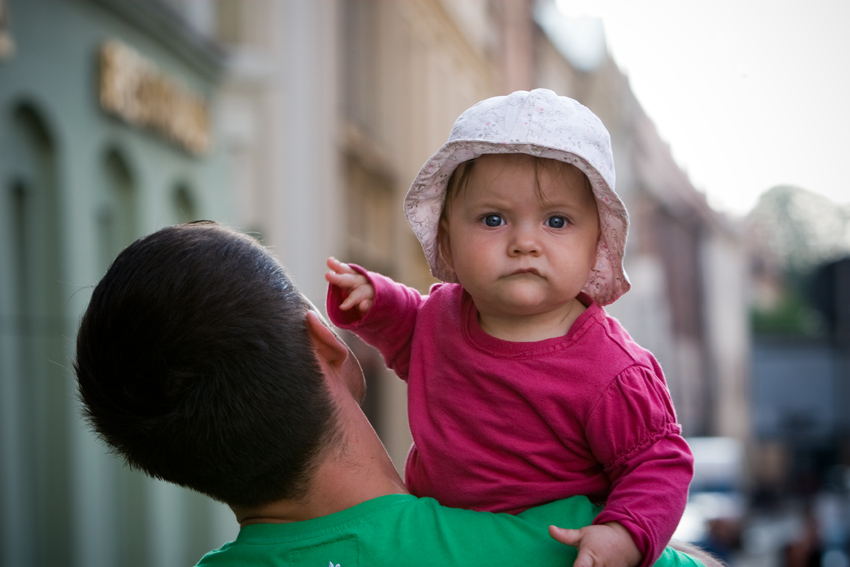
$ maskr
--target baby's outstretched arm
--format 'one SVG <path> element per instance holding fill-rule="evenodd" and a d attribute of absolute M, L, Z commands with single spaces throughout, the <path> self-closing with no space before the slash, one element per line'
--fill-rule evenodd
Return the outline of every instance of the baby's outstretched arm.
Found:
<path fill-rule="evenodd" d="M 356 306 L 362 314 L 366 314 L 372 305 L 375 295 L 375 290 L 367 278 L 353 269 L 347 264 L 341 262 L 331 256 L 327 261 L 330 271 L 325 274 L 325 279 L 331 284 L 340 288 L 344 291 L 345 298 L 339 306 L 339 310 L 346 311 Z"/>
<path fill-rule="evenodd" d="M 642 556 L 626 528 L 615 521 L 602 524 L 589 526 L 579 529 L 566 529 L 553 526 L 549 528 L 550 535 L 559 542 L 576 547 L 579 551 L 573 567 L 634 567 L 641 563 Z"/>

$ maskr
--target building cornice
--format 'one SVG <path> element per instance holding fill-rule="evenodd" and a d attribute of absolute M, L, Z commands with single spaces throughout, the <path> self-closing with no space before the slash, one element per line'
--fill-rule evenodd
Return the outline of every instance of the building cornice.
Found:
<path fill-rule="evenodd" d="M 225 50 L 213 40 L 199 33 L 176 11 L 160 0 L 90 0 L 107 9 L 164 46 L 202 77 L 211 81 L 217 81 L 224 71 L 226 56 Z"/>

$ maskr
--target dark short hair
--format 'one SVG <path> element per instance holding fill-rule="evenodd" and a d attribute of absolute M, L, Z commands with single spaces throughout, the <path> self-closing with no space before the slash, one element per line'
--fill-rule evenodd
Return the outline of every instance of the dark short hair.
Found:
<path fill-rule="evenodd" d="M 335 433 L 334 409 L 305 325 L 305 314 L 312 307 L 290 280 L 281 264 L 255 239 L 208 220 L 169 227 L 135 241 L 118 256 L 95 289 L 78 331 L 75 365 L 79 394 L 85 417 L 100 437 L 132 467 L 235 506 L 255 506 L 303 495 L 314 459 Z"/>

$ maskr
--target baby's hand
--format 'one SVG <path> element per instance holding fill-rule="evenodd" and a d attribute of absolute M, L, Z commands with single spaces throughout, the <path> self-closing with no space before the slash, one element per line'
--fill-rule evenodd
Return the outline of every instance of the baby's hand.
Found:
<path fill-rule="evenodd" d="M 340 262 L 331 256 L 326 262 L 331 271 L 325 273 L 325 279 L 331 284 L 340 288 L 344 291 L 345 298 L 339 306 L 340 310 L 346 311 L 356 306 L 363 315 L 371 308 L 375 295 L 375 290 L 367 278 L 353 269 L 347 264 Z"/>
<path fill-rule="evenodd" d="M 577 530 L 560 528 L 555 526 L 549 526 L 550 535 L 559 542 L 576 547 L 579 551 L 573 567 L 635 567 L 642 561 L 642 556 L 625 527 L 616 522 L 609 522 L 604 524 L 588 526 Z"/>

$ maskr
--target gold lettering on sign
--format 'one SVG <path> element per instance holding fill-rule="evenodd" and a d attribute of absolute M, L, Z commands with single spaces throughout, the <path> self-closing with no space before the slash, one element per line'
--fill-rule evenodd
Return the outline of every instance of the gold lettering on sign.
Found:
<path fill-rule="evenodd" d="M 100 48 L 100 77 L 99 94 L 101 107 L 106 111 L 119 117 L 133 125 L 152 129 L 196 155 L 201 155 L 209 149 L 211 141 L 207 103 L 201 98 L 157 68 L 154 64 L 127 46 L 117 41 L 108 41 Z"/>

